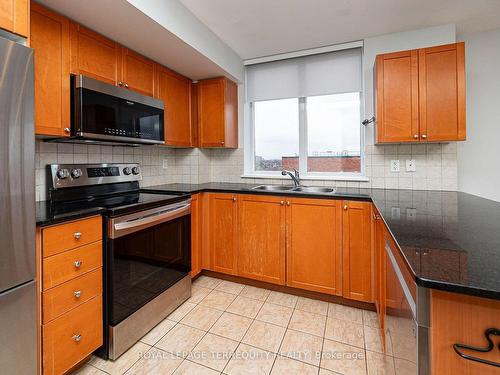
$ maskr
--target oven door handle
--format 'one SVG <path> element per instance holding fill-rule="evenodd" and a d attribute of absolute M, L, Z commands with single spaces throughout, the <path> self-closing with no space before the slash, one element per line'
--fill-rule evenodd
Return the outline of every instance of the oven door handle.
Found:
<path fill-rule="evenodd" d="M 188 203 L 173 210 L 168 210 L 157 213 L 156 214 L 120 223 L 114 223 L 111 228 L 110 238 L 117 238 L 161 223 L 172 220 L 179 217 L 187 215 L 191 212 L 191 204 Z"/>

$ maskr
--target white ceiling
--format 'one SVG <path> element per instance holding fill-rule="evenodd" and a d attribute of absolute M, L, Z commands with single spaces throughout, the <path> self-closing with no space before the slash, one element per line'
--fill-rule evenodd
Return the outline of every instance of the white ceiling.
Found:
<path fill-rule="evenodd" d="M 244 59 L 252 58 L 351 41 L 384 34 L 452 23 L 456 24 L 458 34 L 471 33 L 500 27 L 500 0 L 179 0 L 216 34 Z"/>

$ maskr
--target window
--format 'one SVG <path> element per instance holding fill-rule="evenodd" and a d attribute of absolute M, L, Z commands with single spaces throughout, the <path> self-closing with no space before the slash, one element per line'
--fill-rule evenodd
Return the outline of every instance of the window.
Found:
<path fill-rule="evenodd" d="M 251 113 L 251 146 L 244 151 L 252 154 L 246 157 L 245 171 L 250 174 L 278 176 L 282 169 L 298 169 L 303 177 L 360 177 L 362 172 L 361 87 L 361 48 L 340 51 L 247 66 L 247 99 Z"/>

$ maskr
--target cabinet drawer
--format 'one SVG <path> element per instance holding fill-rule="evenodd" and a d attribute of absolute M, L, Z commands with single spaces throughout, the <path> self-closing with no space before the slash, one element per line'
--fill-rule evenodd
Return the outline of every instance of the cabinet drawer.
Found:
<path fill-rule="evenodd" d="M 63 315 L 47 324 L 43 325 L 43 374 L 62 374 L 92 353 L 96 349 L 102 345 L 103 339 L 102 300 L 100 296 L 98 296 Z"/>
<path fill-rule="evenodd" d="M 102 294 L 102 268 L 87 273 L 64 283 L 47 291 L 43 292 L 43 322 L 46 323 L 74 308 L 88 301 L 98 295 Z"/>
<path fill-rule="evenodd" d="M 49 227 L 42 230 L 42 240 L 43 258 L 47 257 L 96 241 L 102 240 L 102 220 L 100 216 L 55 226 Z"/>
<path fill-rule="evenodd" d="M 43 259 L 43 290 L 46 290 L 93 270 L 102 267 L 102 240 L 88 245 Z"/>

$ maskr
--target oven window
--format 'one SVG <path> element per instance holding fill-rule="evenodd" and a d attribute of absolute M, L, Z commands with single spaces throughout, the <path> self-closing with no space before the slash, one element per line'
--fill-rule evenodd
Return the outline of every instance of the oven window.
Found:
<path fill-rule="evenodd" d="M 108 289 L 108 304 L 110 324 L 115 325 L 139 309 L 188 274 L 191 266 L 190 214 L 179 218 L 114 239 L 110 239 L 108 253 L 109 260 Z"/>

